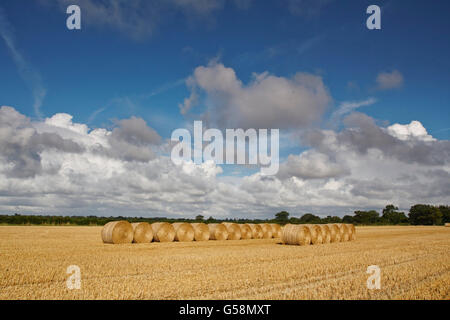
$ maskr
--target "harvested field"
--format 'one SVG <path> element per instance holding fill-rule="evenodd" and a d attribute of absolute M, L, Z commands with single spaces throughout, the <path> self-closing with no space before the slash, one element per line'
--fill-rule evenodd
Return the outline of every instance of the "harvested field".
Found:
<path fill-rule="evenodd" d="M 330 243 L 326 245 L 292 246 L 279 244 L 280 239 L 269 239 L 230 241 L 175 242 L 113 245 L 103 243 L 100 236 L 102 227 L 88 227 L 0 226 L 0 299 L 450 299 L 450 228 L 442 227 L 356 227 L 357 237 L 355 241 Z M 70 264 L 80 266 L 82 285 L 80 290 L 70 290 L 66 288 L 67 268 Z M 366 271 L 369 265 L 378 265 L 381 269 L 381 290 L 367 290 L 366 282 L 369 275 Z"/>

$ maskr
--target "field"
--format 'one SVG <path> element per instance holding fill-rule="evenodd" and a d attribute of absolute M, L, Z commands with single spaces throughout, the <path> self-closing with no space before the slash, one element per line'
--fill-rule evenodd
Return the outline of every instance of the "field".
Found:
<path fill-rule="evenodd" d="M 161 243 L 122 245 L 107 245 L 102 243 L 100 236 L 101 227 L 90 227 L 0 226 L 0 299 L 450 299 L 450 228 L 440 227 L 358 227 L 356 241 L 303 247 L 281 245 L 277 239 L 267 240 L 215 241 L 184 243 Z M 66 272 L 68 265 L 80 266 L 82 286 L 80 290 L 68 290 L 65 282 L 69 276 Z M 366 280 L 370 275 L 366 272 L 368 265 L 378 265 L 381 269 L 381 290 L 367 290 Z"/>

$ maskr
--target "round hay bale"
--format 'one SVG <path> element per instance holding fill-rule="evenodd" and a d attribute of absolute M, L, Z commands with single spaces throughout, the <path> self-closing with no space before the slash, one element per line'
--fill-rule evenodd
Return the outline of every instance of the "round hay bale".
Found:
<path fill-rule="evenodd" d="M 246 224 L 239 224 L 240 229 L 241 233 L 241 239 L 245 240 L 246 239 L 252 239 L 252 229 Z"/>
<path fill-rule="evenodd" d="M 262 223 L 261 226 L 263 233 L 263 239 L 271 239 L 272 237 L 272 229 L 271 225 L 267 223 Z"/>
<path fill-rule="evenodd" d="M 195 233 L 194 229 L 190 223 L 172 223 L 172 225 L 175 230 L 175 236 L 174 240 L 176 241 L 183 242 L 189 242 L 194 240 Z"/>
<path fill-rule="evenodd" d="M 311 238 L 309 228 L 304 226 L 305 225 L 299 225 L 287 224 L 289 225 L 285 225 L 282 229 L 281 239 L 284 244 L 293 245 L 309 245 L 311 242 Z"/>
<path fill-rule="evenodd" d="M 258 224 L 246 224 L 251 228 L 252 234 L 252 238 L 255 239 L 262 239 L 263 237 L 263 231 L 260 225 Z"/>
<path fill-rule="evenodd" d="M 305 226 L 309 228 L 311 237 L 311 244 L 322 244 L 323 242 L 322 233 L 321 229 L 318 225 L 314 224 L 305 224 Z"/>
<path fill-rule="evenodd" d="M 133 228 L 131 224 L 127 221 L 113 221 L 104 225 L 101 234 L 102 239 L 104 243 L 117 244 L 123 244 L 132 243 L 133 239 Z"/>
<path fill-rule="evenodd" d="M 212 223 L 214 224 L 209 224 L 207 225 L 209 229 L 210 235 L 210 240 L 227 240 L 228 238 L 228 232 L 226 227 L 222 224 Z"/>
<path fill-rule="evenodd" d="M 350 241 L 355 240 L 356 240 L 356 230 L 354 225 L 352 224 L 345 224 L 349 233 L 349 239 Z"/>
<path fill-rule="evenodd" d="M 165 222 L 159 222 L 151 224 L 153 230 L 154 240 L 154 241 L 159 242 L 170 242 L 174 241 L 175 235 L 175 230 L 173 226 L 169 223 Z"/>
<path fill-rule="evenodd" d="M 235 223 L 221 223 L 227 228 L 228 234 L 228 240 L 240 240 L 241 238 L 241 231 L 239 225 Z"/>
<path fill-rule="evenodd" d="M 335 225 L 339 226 L 338 227 L 340 232 L 340 241 L 343 242 L 349 241 L 350 237 L 349 238 L 349 233 L 348 229 L 345 224 L 340 223 Z"/>
<path fill-rule="evenodd" d="M 340 238 L 341 239 L 339 227 L 335 224 L 327 224 L 327 225 L 329 229 L 331 238 L 331 242 L 340 242 Z"/>
<path fill-rule="evenodd" d="M 290 224 L 286 224 L 282 229 L 282 233 L 281 240 L 283 244 L 295 244 L 292 237 L 293 231 L 292 229 L 294 225 Z"/>
<path fill-rule="evenodd" d="M 281 226 L 278 224 L 270 224 L 270 225 L 272 228 L 272 237 L 275 238 L 281 238 L 281 231 L 282 233 Z"/>
<path fill-rule="evenodd" d="M 445 227 L 450 227 L 450 223 L 445 223 Z"/>
<path fill-rule="evenodd" d="M 152 242 L 153 238 L 153 232 L 152 228 L 150 224 L 146 222 L 141 222 L 139 223 L 132 223 L 133 231 L 134 235 L 133 239 L 133 243 L 148 243 Z"/>
<path fill-rule="evenodd" d="M 194 228 L 194 240 L 197 241 L 206 241 L 210 239 L 210 234 L 208 226 L 204 223 L 192 223 L 192 227 Z"/>
<path fill-rule="evenodd" d="M 331 242 L 331 233 L 329 228 L 328 225 L 324 224 L 319 224 L 321 225 L 317 225 L 320 227 L 322 235 L 322 243 L 327 244 Z"/>

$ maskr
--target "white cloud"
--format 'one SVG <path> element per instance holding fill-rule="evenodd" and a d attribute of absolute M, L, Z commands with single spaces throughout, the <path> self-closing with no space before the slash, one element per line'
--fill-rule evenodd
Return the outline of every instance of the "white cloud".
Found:
<path fill-rule="evenodd" d="M 381 90 L 385 90 L 394 89 L 402 87 L 404 80 L 403 76 L 398 70 L 394 70 L 391 72 L 383 72 L 379 73 L 376 79 L 377 85 L 377 89 Z"/>
<path fill-rule="evenodd" d="M 336 121 L 343 116 L 359 108 L 364 106 L 368 106 L 373 104 L 377 101 L 375 98 L 371 97 L 367 99 L 360 101 L 345 101 L 341 103 L 338 107 L 336 111 L 333 112 L 331 116 L 330 121 Z"/>
<path fill-rule="evenodd" d="M 186 113 L 193 108 L 195 102 L 199 101 L 198 94 L 206 94 L 205 103 L 207 110 L 202 116 L 209 121 L 222 128 L 277 128 L 281 129 L 307 127 L 319 121 L 331 100 L 328 90 L 319 76 L 305 73 L 297 73 L 291 78 L 279 77 L 268 73 L 254 74 L 251 82 L 246 85 L 238 78 L 234 70 L 226 67 L 220 63 L 212 62 L 207 67 L 201 66 L 196 68 L 193 75 L 187 80 L 187 84 L 191 91 L 191 95 L 180 107 L 182 113 Z"/>
<path fill-rule="evenodd" d="M 13 210 L 18 206 L 23 212 L 39 212 L 65 214 L 80 212 L 102 214 L 103 210 L 108 210 L 107 215 L 120 213 L 146 215 L 150 209 L 152 214 L 185 214 L 187 206 L 214 191 L 214 177 L 222 171 L 211 162 L 198 166 L 192 164 L 185 164 L 180 167 L 175 166 L 168 157 L 162 156 L 145 158 L 153 145 L 158 143 L 160 137 L 140 119 L 134 118 L 119 121 L 113 130 L 101 129 L 90 130 L 85 124 L 74 123 L 71 116 L 67 114 L 57 114 L 43 121 L 33 122 L 10 107 L 1 107 L 0 113 L 0 208 L 2 212 Z M 33 142 L 39 141 L 40 148 L 35 148 Z M 145 156 L 140 157 L 135 152 Z"/>
<path fill-rule="evenodd" d="M 328 215 L 341 215 L 350 213 L 356 209 L 384 207 L 387 203 L 394 203 L 404 209 L 415 203 L 450 203 L 450 150 L 448 141 L 428 139 L 418 124 L 406 125 L 412 136 L 405 140 L 391 135 L 388 128 L 381 128 L 370 122 L 370 118 L 359 116 L 345 122 L 349 127 L 340 132 L 320 130 L 310 137 L 311 149 L 298 155 L 291 155 L 282 165 L 279 176 L 264 176 L 258 173 L 243 177 L 224 176 L 221 168 L 210 161 L 199 166 L 190 161 L 176 167 L 166 155 L 158 151 L 160 141 L 156 132 L 141 120 L 134 118 L 117 121 L 114 129 L 90 129 L 84 124 L 74 122 L 70 114 L 57 114 L 45 120 L 34 122 L 10 107 L 1 107 L 0 112 L 0 212 L 5 213 L 25 213 L 145 216 L 174 216 L 193 217 L 198 214 L 217 217 L 268 217 L 283 209 L 297 216 L 306 212 Z M 145 155 L 152 150 L 152 157 L 134 155 L 136 149 Z M 390 140 L 390 148 L 383 144 Z M 114 144 L 118 141 L 126 145 Z"/>
<path fill-rule="evenodd" d="M 289 155 L 288 159 L 281 167 L 278 176 L 282 179 L 289 178 L 293 176 L 305 179 L 321 179 L 331 177 L 336 177 L 347 173 L 345 168 L 334 162 L 330 158 L 327 154 L 321 153 L 314 150 L 308 150 L 297 156 L 293 155 Z"/>
<path fill-rule="evenodd" d="M 416 139 L 423 141 L 436 141 L 436 139 L 429 135 L 427 131 L 423 125 L 418 121 L 413 121 L 409 124 L 404 125 L 400 124 L 394 124 L 388 127 L 387 128 L 388 133 L 397 138 L 403 141 L 412 140 Z"/>
<path fill-rule="evenodd" d="M 73 117 L 69 114 L 63 113 L 58 113 L 60 114 L 56 114 L 50 118 L 46 118 L 44 123 L 47 125 L 65 129 L 70 130 L 82 135 L 87 134 L 88 130 L 88 129 L 87 125 L 83 124 L 73 123 L 72 121 Z"/>

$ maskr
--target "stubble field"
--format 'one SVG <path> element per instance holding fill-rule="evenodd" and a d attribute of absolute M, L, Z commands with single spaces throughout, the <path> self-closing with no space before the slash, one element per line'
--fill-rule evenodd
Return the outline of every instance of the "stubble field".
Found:
<path fill-rule="evenodd" d="M 357 227 L 357 241 L 309 246 L 288 246 L 279 244 L 280 239 L 193 242 L 189 243 L 160 243 L 117 245 L 103 244 L 100 237 L 101 227 L 42 227 L 26 226 L 22 227 L 0 226 L 0 299 L 450 299 L 450 228 L 440 227 Z M 66 285 L 67 269 L 71 265 L 78 265 L 81 271 L 81 290 L 69 290 Z M 369 265 L 378 265 L 381 270 L 381 290 L 369 290 L 366 283 L 369 276 L 366 272 Z"/>

